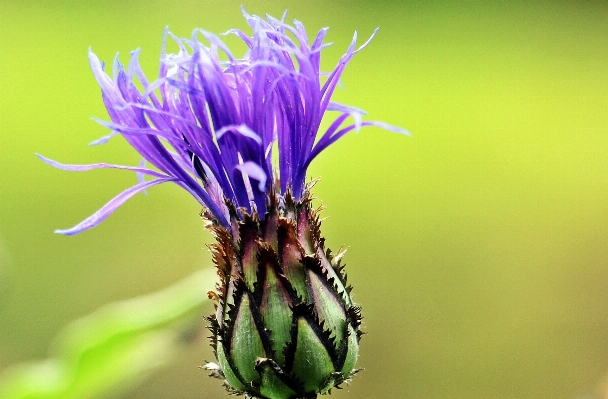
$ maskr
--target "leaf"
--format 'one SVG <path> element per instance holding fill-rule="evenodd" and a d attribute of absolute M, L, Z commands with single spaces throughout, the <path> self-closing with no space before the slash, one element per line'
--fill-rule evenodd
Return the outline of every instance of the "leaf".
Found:
<path fill-rule="evenodd" d="M 82 399 L 99 397 L 105 393 L 135 383 L 149 372 L 165 363 L 187 345 L 201 329 L 201 312 L 207 300 L 207 291 L 213 289 L 215 278 L 214 269 L 196 273 L 180 282 L 159 292 L 106 305 L 91 314 L 68 325 L 58 337 L 55 356 L 46 360 L 16 365 L 4 371 L 0 376 L 0 399 Z"/>

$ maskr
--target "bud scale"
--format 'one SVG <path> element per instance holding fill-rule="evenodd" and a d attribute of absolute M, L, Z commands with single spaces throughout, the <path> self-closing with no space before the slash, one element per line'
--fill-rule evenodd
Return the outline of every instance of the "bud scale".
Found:
<path fill-rule="evenodd" d="M 209 246 L 221 280 L 215 292 L 209 294 L 216 302 L 216 313 L 211 317 L 212 345 L 219 364 L 205 365 L 214 375 L 225 379 L 225 384 L 232 393 L 243 393 L 254 398 L 284 399 L 313 398 L 348 380 L 357 372 L 354 368 L 358 353 L 361 318 L 360 309 L 352 303 L 343 267 L 340 263 L 341 255 L 333 256 L 330 250 L 325 250 L 317 210 L 312 210 L 309 186 L 298 202 L 288 191 L 284 197 L 274 193 L 269 194 L 264 218 L 227 204 L 230 214 L 230 229 L 218 224 L 212 215 L 206 214 L 207 226 L 218 242 Z"/>

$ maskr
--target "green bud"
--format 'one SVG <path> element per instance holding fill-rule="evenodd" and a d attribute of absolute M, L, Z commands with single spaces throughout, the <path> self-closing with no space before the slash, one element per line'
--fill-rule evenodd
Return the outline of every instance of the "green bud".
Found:
<path fill-rule="evenodd" d="M 210 221 L 208 225 L 218 242 L 211 247 L 220 278 L 216 293 L 209 293 L 216 301 L 216 314 L 210 317 L 213 346 L 219 365 L 209 363 L 204 367 L 212 371 L 211 375 L 224 379 L 227 387 L 232 393 L 243 393 L 254 398 L 280 399 L 313 398 L 348 380 L 358 371 L 354 369 L 359 347 L 361 315 L 360 308 L 354 305 L 350 297 L 351 287 L 346 285 L 346 276 L 340 262 L 341 254 L 333 257 L 330 250 L 325 250 L 317 211 L 312 210 L 308 191 L 300 201 L 295 201 L 289 192 L 283 199 L 270 194 L 265 218 L 261 219 L 255 212 L 251 215 L 231 208 L 231 230 Z"/>

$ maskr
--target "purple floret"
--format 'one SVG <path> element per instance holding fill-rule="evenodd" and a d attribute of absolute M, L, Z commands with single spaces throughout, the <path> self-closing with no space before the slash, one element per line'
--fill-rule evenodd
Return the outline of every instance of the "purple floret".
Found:
<path fill-rule="evenodd" d="M 131 170 L 138 174 L 140 182 L 111 200 L 95 214 L 71 229 L 55 231 L 60 234 L 73 235 L 96 226 L 132 196 L 154 185 L 171 181 L 184 188 L 212 213 L 220 224 L 227 226 L 229 221 L 226 199 L 250 212 L 255 210 L 262 218 L 265 212 L 267 194 L 271 187 L 279 187 L 283 194 L 290 188 L 297 200 L 303 194 L 307 167 L 319 153 L 350 131 L 365 126 L 375 126 L 401 133 L 407 131 L 383 123 L 361 121 L 364 111 L 332 102 L 331 97 L 347 64 L 355 54 L 367 45 L 374 35 L 360 47 L 356 49 L 356 32 L 348 49 L 330 74 L 322 74 L 320 70 L 321 50 L 329 45 L 323 43 L 328 28 L 320 30 L 310 44 L 304 26 L 295 19 L 292 26 L 268 16 L 265 20 L 242 11 L 253 32 L 251 38 L 239 30 L 227 31 L 244 41 L 248 49 L 243 58 L 236 58 L 217 35 L 196 29 L 191 39 L 179 39 L 165 30 L 159 77 L 153 84 L 147 80 L 138 63 L 138 51 L 133 51 L 126 70 L 116 57 L 113 66 L 113 79 L 104 71 L 104 66 L 93 52 L 88 52 L 91 68 L 102 90 L 102 97 L 112 122 L 97 121 L 113 132 L 91 144 L 103 144 L 116 134 L 122 135 L 154 170 L 146 168 L 143 162 L 138 168 L 104 164 L 82 165 L 63 165 L 40 156 L 44 162 L 64 170 L 83 171 L 98 168 L 117 168 Z M 337 116 L 326 132 L 317 138 L 319 126 L 326 111 L 336 111 Z M 177 54 L 166 54 L 165 47 L 168 35 L 176 42 L 180 49 Z M 271 155 L 275 144 L 278 151 L 278 166 Z M 155 180 L 143 181 L 143 175 L 153 176 Z M 143 88 L 143 92 L 135 85 L 136 81 Z"/>

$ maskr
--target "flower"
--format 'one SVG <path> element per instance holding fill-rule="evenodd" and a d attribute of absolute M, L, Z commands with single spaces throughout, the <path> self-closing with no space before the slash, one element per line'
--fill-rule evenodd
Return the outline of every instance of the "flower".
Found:
<path fill-rule="evenodd" d="M 112 132 L 91 144 L 102 144 L 119 133 L 143 158 L 141 165 L 134 167 L 106 164 L 64 165 L 39 155 L 44 162 L 63 170 L 84 171 L 99 168 L 118 168 L 137 172 L 139 183 L 119 194 L 93 215 L 72 228 L 55 232 L 69 236 L 95 227 L 132 196 L 160 183 L 173 182 L 191 193 L 205 209 L 203 215 L 218 242 L 210 247 L 221 280 L 216 293 L 209 294 L 216 302 L 216 314 L 211 317 L 212 342 L 219 364 L 205 366 L 236 392 L 269 399 L 311 397 L 324 393 L 354 375 L 360 335 L 360 310 L 352 301 L 340 257 L 325 249 L 317 211 L 311 209 L 309 186 L 305 183 L 307 167 L 316 156 L 347 133 L 365 126 L 375 126 L 403 134 L 407 131 L 379 122 L 362 121 L 363 110 L 330 101 L 347 63 L 373 39 L 356 48 L 357 34 L 330 74 L 321 74 L 320 61 L 327 29 L 319 30 L 311 44 L 303 25 L 295 20 L 292 26 L 279 19 L 252 16 L 242 11 L 253 32 L 251 37 L 236 28 L 225 33 L 239 37 L 248 48 L 243 58 L 236 58 L 218 36 L 197 28 L 190 39 L 178 39 L 165 29 L 159 79 L 149 83 L 138 63 L 138 51 L 133 51 L 127 69 L 115 58 L 112 79 L 104 70 L 104 65 L 91 50 L 88 57 L 112 122 L 98 121 Z M 328 110 L 338 114 L 323 134 L 318 135 L 322 119 Z M 166 38 L 171 37 L 180 49 L 177 54 L 166 53 Z"/>
<path fill-rule="evenodd" d="M 96 213 L 70 229 L 56 230 L 58 234 L 73 235 L 97 226 L 128 199 L 152 186 L 171 181 L 185 189 L 225 227 L 230 226 L 225 199 L 236 205 L 264 216 L 266 197 L 275 184 L 284 195 L 289 187 L 297 200 L 303 195 L 307 168 L 316 156 L 347 133 L 365 126 L 375 126 L 402 133 L 407 131 L 379 122 L 361 121 L 365 111 L 330 101 L 331 97 L 346 66 L 356 53 L 369 44 L 376 32 L 360 47 L 356 49 L 356 32 L 348 49 L 328 76 L 320 72 L 321 50 L 330 45 L 323 42 L 328 28 L 320 30 L 310 45 L 304 26 L 296 20 L 292 26 L 271 17 L 265 20 L 242 11 L 253 32 L 251 38 L 236 28 L 225 33 L 238 36 L 247 46 L 249 51 L 241 58 L 236 58 L 217 35 L 198 29 L 194 31 L 192 39 L 178 39 L 165 29 L 159 78 L 150 84 L 138 63 L 139 50 L 133 51 L 127 69 L 116 58 L 113 65 L 113 79 L 108 76 L 96 55 L 89 50 L 90 65 L 102 91 L 102 97 L 112 122 L 97 121 L 110 129 L 112 133 L 90 144 L 102 144 L 120 133 L 154 170 L 141 165 L 137 167 L 104 164 L 80 165 L 64 165 L 39 155 L 44 162 L 63 170 L 84 171 L 99 168 L 118 168 L 137 172 L 140 182 L 112 199 Z M 327 111 L 335 111 L 338 115 L 322 136 L 317 137 L 322 118 Z M 165 49 L 167 36 L 174 39 L 180 49 L 177 54 L 168 54 Z M 278 166 L 272 156 L 274 144 L 278 152 Z M 144 182 L 143 175 L 152 176 L 154 180 Z M 206 39 L 208 46 L 199 42 L 199 38 Z M 278 176 L 273 175 L 273 168 L 278 171 Z M 144 87 L 141 92 L 136 83 Z M 344 124 L 351 117 L 352 123 Z"/>

